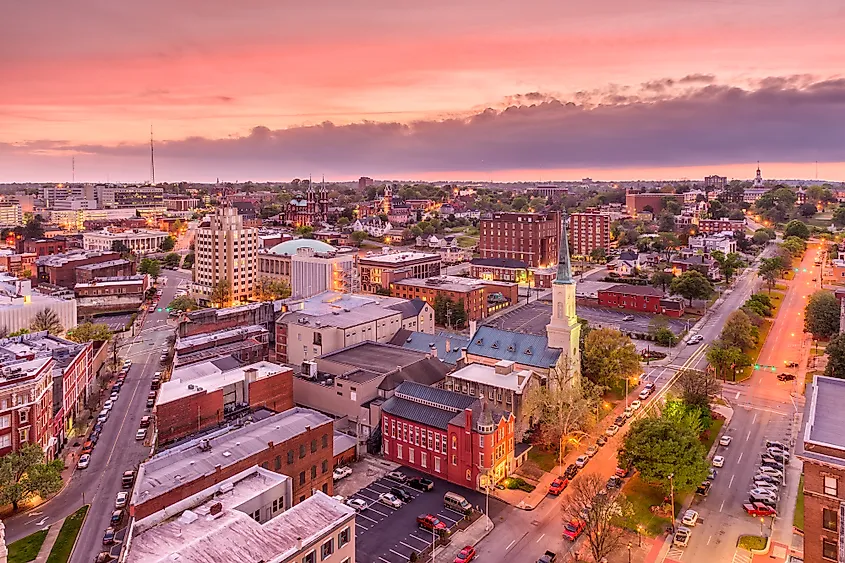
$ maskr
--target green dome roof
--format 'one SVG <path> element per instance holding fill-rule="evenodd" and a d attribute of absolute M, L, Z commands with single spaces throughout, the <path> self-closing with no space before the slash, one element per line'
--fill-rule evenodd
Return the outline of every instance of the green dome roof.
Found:
<path fill-rule="evenodd" d="M 336 250 L 336 248 L 324 242 L 312 239 L 301 238 L 280 243 L 271 248 L 269 252 L 277 255 L 290 256 L 295 255 L 300 248 L 310 248 L 317 252 L 331 252 Z"/>

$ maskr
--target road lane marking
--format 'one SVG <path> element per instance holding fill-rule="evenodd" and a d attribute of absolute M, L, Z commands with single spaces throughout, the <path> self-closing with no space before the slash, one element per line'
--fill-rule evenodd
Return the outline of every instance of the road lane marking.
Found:
<path fill-rule="evenodd" d="M 390 561 L 385 559 L 381 557 L 378 558 L 384 563 L 391 563 Z"/>
<path fill-rule="evenodd" d="M 536 541 L 535 543 L 538 543 L 544 538 L 545 534 L 542 534 Z"/>
<path fill-rule="evenodd" d="M 512 540 L 508 546 L 506 547 L 506 551 L 508 551 L 515 545 L 516 541 L 517 540 Z"/>
<path fill-rule="evenodd" d="M 723 509 L 724 505 L 724 502 L 726 501 L 723 500 L 720 506 L 719 512 L 721 513 Z"/>
<path fill-rule="evenodd" d="M 741 393 L 739 392 L 737 392 L 735 398 L 735 400 L 738 400 L 740 397 Z"/>
<path fill-rule="evenodd" d="M 751 431 L 749 430 L 747 435 L 746 440 L 747 442 L 750 439 Z"/>
<path fill-rule="evenodd" d="M 729 487 L 727 488 L 731 488 L 732 486 L 732 485 L 735 475 L 732 475 L 731 480 L 730 478 Z"/>
<path fill-rule="evenodd" d="M 755 412 L 755 414 L 752 421 L 752 425 L 754 425 L 755 424 L 757 419 L 758 413 Z"/>
<path fill-rule="evenodd" d="M 740 463 L 743 456 L 743 452 L 741 452 L 737 461 L 737 465 L 738 464 Z"/>
<path fill-rule="evenodd" d="M 712 539 L 712 535 L 711 534 L 708 538 L 707 543 L 706 545 L 710 545 Z"/>

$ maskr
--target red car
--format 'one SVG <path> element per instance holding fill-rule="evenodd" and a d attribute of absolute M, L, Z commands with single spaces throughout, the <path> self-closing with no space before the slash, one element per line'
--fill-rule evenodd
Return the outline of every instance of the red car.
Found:
<path fill-rule="evenodd" d="M 473 546 L 465 546 L 456 557 L 454 560 L 454 563 L 467 563 L 474 559 L 477 553 Z"/>
<path fill-rule="evenodd" d="M 777 514 L 775 509 L 760 502 L 751 503 L 743 504 L 743 507 L 748 514 L 752 516 L 776 516 Z"/>
<path fill-rule="evenodd" d="M 434 530 L 438 531 L 442 530 L 446 530 L 446 524 L 431 514 L 427 514 L 423 515 L 419 515 L 417 518 L 417 524 L 422 528 L 429 530 Z"/>
<path fill-rule="evenodd" d="M 556 496 L 560 494 L 564 491 L 568 484 L 569 480 L 564 477 L 558 477 L 549 485 L 548 493 Z"/>
<path fill-rule="evenodd" d="M 565 524 L 563 532 L 563 537 L 569 540 L 574 542 L 581 534 L 585 528 L 585 524 L 582 520 L 574 519 Z"/>

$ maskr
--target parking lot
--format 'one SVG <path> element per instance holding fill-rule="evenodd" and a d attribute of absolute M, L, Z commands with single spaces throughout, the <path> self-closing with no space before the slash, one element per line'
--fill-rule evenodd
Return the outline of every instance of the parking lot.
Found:
<path fill-rule="evenodd" d="M 487 324 L 501 329 L 529 334 L 546 335 L 546 326 L 549 322 L 551 314 L 551 304 L 543 301 L 537 301 L 523 306 L 510 312 L 505 313 Z M 634 332 L 647 333 L 654 315 L 587 306 L 578 304 L 576 308 L 577 315 L 581 318 L 587 320 L 592 328 L 608 327 L 617 328 L 625 332 Z M 687 321 L 678 319 L 668 319 L 670 329 L 676 334 L 680 334 L 685 330 Z M 632 315 L 635 320 L 627 321 L 622 321 L 626 315 Z"/>
<path fill-rule="evenodd" d="M 462 513 L 446 508 L 443 503 L 443 497 L 446 492 L 455 492 L 463 496 L 472 504 L 484 510 L 485 498 L 482 493 L 462 488 L 442 480 L 430 477 L 435 483 L 434 490 L 427 492 L 419 491 L 383 476 L 348 497 L 363 500 L 369 507 L 358 512 L 356 519 L 356 560 L 362 563 L 408 563 L 412 552 L 419 553 L 430 546 L 434 538 L 432 532 L 419 527 L 416 521 L 418 515 L 432 514 L 452 529 L 463 517 Z M 378 502 L 379 496 L 394 487 L 400 487 L 415 498 L 398 509 Z M 509 507 L 505 504 L 491 497 L 490 502 L 490 516 L 494 518 Z M 399 470 L 410 478 L 424 475 L 400 466 Z"/>
<path fill-rule="evenodd" d="M 132 313 L 125 313 L 127 314 L 110 315 L 93 318 L 95 323 L 99 323 L 106 324 L 112 332 L 120 332 L 124 330 L 127 324 L 132 320 Z"/>

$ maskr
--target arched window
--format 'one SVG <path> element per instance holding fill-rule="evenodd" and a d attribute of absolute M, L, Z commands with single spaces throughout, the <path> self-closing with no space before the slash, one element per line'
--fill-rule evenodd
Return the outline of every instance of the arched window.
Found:
<path fill-rule="evenodd" d="M 452 434 L 451 438 L 452 442 L 452 448 L 455 449 L 457 448 L 457 439 L 455 434 Z"/>

